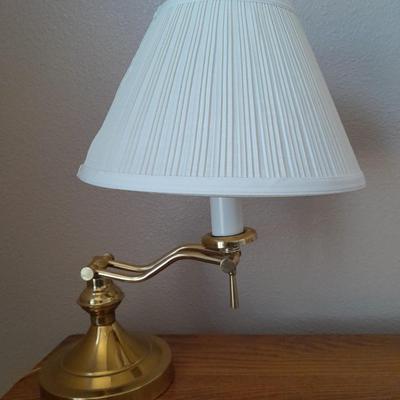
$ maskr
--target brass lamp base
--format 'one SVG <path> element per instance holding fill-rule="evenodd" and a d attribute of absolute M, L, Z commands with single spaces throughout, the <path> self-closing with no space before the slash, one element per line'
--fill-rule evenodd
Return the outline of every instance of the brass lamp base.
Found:
<path fill-rule="evenodd" d="M 148 336 L 128 336 L 117 323 L 112 326 L 102 327 L 97 332 L 92 328 L 84 338 L 76 342 L 63 347 L 47 361 L 46 366 L 42 371 L 40 380 L 42 398 L 52 400 L 102 399 L 125 400 L 142 400 L 155 399 L 167 389 L 172 381 L 173 375 L 170 350 L 166 342 L 159 338 Z"/>
<path fill-rule="evenodd" d="M 157 398 L 168 388 L 173 379 L 173 372 L 170 348 L 165 341 L 157 337 L 142 335 L 129 336 L 114 319 L 114 310 L 122 299 L 123 293 L 109 280 L 97 279 L 90 283 L 87 288 L 81 296 L 79 303 L 83 308 L 91 313 L 92 319 L 92 325 L 86 335 L 74 342 L 64 346 L 51 356 L 42 367 L 39 378 L 42 399 L 51 400 L 80 400 L 84 399 L 99 400 L 149 400 Z"/>

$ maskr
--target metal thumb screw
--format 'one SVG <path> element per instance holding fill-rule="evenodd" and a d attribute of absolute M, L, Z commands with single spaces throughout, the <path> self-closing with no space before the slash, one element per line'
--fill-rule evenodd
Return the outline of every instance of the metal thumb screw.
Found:
<path fill-rule="evenodd" d="M 238 309 L 239 307 L 238 287 L 237 286 L 236 273 L 229 273 L 229 277 L 230 297 L 230 307 L 233 309 Z"/>
<path fill-rule="evenodd" d="M 239 303 L 237 283 L 236 276 L 236 268 L 238 261 L 239 263 L 240 254 L 235 254 L 237 255 L 227 257 L 223 259 L 220 266 L 223 272 L 227 273 L 229 276 L 230 303 L 230 307 L 233 309 L 239 309 Z"/>

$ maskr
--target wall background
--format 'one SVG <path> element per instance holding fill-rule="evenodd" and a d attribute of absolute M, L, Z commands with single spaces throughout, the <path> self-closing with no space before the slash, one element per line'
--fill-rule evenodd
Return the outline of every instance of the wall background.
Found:
<path fill-rule="evenodd" d="M 208 200 L 108 191 L 84 185 L 75 178 L 75 173 L 106 113 L 119 83 L 160 0 L 0 0 L 0 145 L 1 229 L 0 392 L 4 392 L 15 380 L 67 335 L 84 331 L 89 322 L 74 303 L 83 286 L 78 271 L 94 255 L 109 250 L 122 259 L 146 262 L 180 242 L 195 241 L 209 229 Z M 338 196 L 301 199 L 260 199 L 245 201 L 245 223 L 258 229 L 260 240 L 245 251 L 240 270 L 241 309 L 237 312 L 229 311 L 225 276 L 211 268 L 175 266 L 157 278 L 140 286 L 123 286 L 127 297 L 120 309 L 119 318 L 127 327 L 157 332 L 294 333 L 400 332 L 400 23 L 400 2 L 396 0 L 296 0 L 295 5 L 316 52 L 368 182 L 368 189 Z"/>

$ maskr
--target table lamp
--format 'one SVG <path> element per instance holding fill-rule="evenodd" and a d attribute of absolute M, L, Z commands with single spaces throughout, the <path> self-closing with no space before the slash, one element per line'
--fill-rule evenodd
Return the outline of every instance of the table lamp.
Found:
<path fill-rule="evenodd" d="M 236 270 L 241 256 L 241 246 L 256 239 L 256 231 L 243 226 L 240 197 L 303 196 L 339 193 L 363 188 L 365 181 L 314 55 L 291 4 L 285 0 L 167 0 L 157 11 L 139 48 L 121 84 L 103 125 L 91 145 L 86 160 L 79 170 L 78 177 L 86 183 L 111 189 L 210 197 L 212 230 L 199 243 L 181 246 L 149 265 L 137 265 L 115 260 L 111 253 L 96 257 L 80 272 L 87 285 L 78 302 L 91 315 L 91 326 L 86 336 L 63 347 L 49 358 L 40 372 L 41 398 L 63 400 L 81 399 L 148 400 L 156 398 L 167 389 L 173 378 L 170 348 L 161 338 L 145 335 L 128 335 L 115 320 L 115 310 L 124 296 L 114 281 L 141 282 L 154 276 L 178 260 L 191 259 L 218 266 L 228 276 L 231 307 L 238 308 Z"/>

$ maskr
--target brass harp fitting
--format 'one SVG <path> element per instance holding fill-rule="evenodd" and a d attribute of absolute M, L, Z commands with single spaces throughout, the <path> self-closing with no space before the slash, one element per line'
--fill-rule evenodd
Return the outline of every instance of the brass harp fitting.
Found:
<path fill-rule="evenodd" d="M 178 247 L 149 265 L 138 265 L 117 261 L 110 253 L 94 258 L 89 265 L 81 270 L 81 277 L 88 282 L 77 303 L 90 314 L 91 325 L 86 335 L 62 347 L 48 358 L 41 369 L 39 379 L 42 400 L 153 400 L 163 393 L 169 386 L 173 379 L 172 355 L 168 344 L 160 338 L 143 334 L 130 335 L 115 321 L 115 311 L 123 298 L 123 292 L 114 284 L 114 280 L 137 283 L 149 279 L 179 260 L 190 259 L 216 265 L 229 276 L 230 306 L 235 309 L 239 306 L 236 279 L 236 268 L 240 260 L 242 245 L 252 242 L 256 239 L 256 231 L 247 227 L 242 234 L 225 237 L 215 237 L 210 234 L 203 236 L 201 243 Z M 118 269 L 126 273 L 113 272 Z"/>

